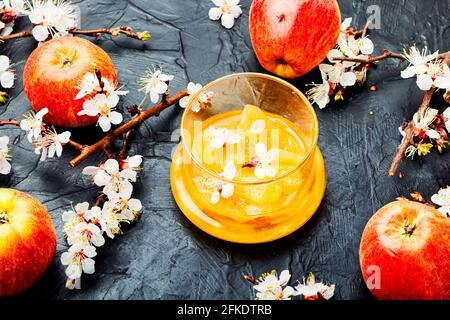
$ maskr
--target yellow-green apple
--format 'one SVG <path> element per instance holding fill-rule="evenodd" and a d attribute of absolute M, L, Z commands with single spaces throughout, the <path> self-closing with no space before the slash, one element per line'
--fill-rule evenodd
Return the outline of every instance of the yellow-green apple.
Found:
<path fill-rule="evenodd" d="M 254 0 L 251 5 L 249 26 L 251 39 L 256 56 L 263 67 L 268 71 L 285 78 L 297 78 L 307 73 L 320 64 L 326 57 L 329 51 L 335 47 L 340 31 L 341 20 L 339 7 L 336 0 Z"/>
<path fill-rule="evenodd" d="M 50 215 L 44 206 L 37 200 L 31 196 L 22 192 L 12 189 L 0 188 L 0 297 L 14 295 L 23 291 L 31 287 L 40 278 L 51 263 L 55 255 L 56 245 L 56 236 Z"/>
<path fill-rule="evenodd" d="M 81 81 L 86 73 L 97 71 L 111 83 L 117 84 L 117 75 L 112 61 L 106 52 L 96 45 L 89 41 L 78 37 L 64 37 L 48 41 L 33 51 L 27 61 L 24 70 L 24 84 L 25 92 L 34 110 L 38 111 L 44 108 L 48 108 L 49 112 L 44 118 L 47 123 L 63 127 L 79 127 L 97 123 L 97 118 L 85 115 L 79 116 L 78 112 L 82 110 L 84 101 L 90 96 L 75 100 L 79 90 Z"/>
<path fill-rule="evenodd" d="M 417 202 L 400 199 L 381 208 L 369 221 L 364 230 L 360 245 L 360 263 L 363 276 L 367 286 L 376 298 L 385 300 L 426 299 L 450 299 L 450 220 L 433 207 Z"/>

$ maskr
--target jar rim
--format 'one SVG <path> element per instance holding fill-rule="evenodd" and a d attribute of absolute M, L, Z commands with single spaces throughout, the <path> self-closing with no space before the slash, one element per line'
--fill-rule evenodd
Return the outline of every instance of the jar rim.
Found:
<path fill-rule="evenodd" d="M 191 95 L 182 116 L 181 123 L 181 142 L 183 146 L 182 152 L 186 152 L 190 159 L 192 159 L 197 166 L 215 179 L 225 182 L 237 185 L 262 185 L 271 183 L 287 177 L 297 171 L 311 157 L 312 157 L 317 146 L 319 133 L 319 125 L 317 115 L 311 103 L 305 95 L 296 87 L 287 81 L 271 75 L 255 72 L 243 72 L 239 73 L 234 73 L 220 77 L 210 82 L 195 94 Z M 214 85 L 224 80 L 235 77 L 243 77 L 258 77 L 277 82 L 287 87 L 301 99 L 310 111 L 313 117 L 314 127 L 314 136 L 312 142 L 306 155 L 298 164 L 290 170 L 274 178 L 257 181 L 244 181 L 228 180 L 217 173 L 206 168 L 193 153 L 185 138 L 185 123 L 187 113 L 191 111 L 192 101 L 196 101 L 201 93 L 206 91 Z"/>

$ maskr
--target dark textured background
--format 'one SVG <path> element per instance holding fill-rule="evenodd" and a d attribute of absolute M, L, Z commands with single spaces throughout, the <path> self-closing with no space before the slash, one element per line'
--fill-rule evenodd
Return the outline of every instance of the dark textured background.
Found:
<path fill-rule="evenodd" d="M 358 260 L 359 240 L 366 222 L 377 209 L 399 196 L 418 190 L 428 196 L 449 182 L 447 155 L 434 155 L 422 160 L 406 161 L 402 168 L 407 174 L 403 180 L 387 177 L 386 172 L 400 138 L 397 127 L 415 112 L 422 95 L 413 80 L 401 80 L 397 61 L 386 61 L 370 73 L 367 84 L 344 104 L 317 111 L 321 127 L 319 144 L 325 157 L 328 174 L 327 192 L 322 206 L 310 222 L 291 236 L 270 244 L 252 246 L 231 244 L 214 239 L 195 228 L 180 212 L 172 197 L 169 184 L 170 153 L 176 143 L 170 141 L 171 132 L 179 126 L 181 109 L 174 108 L 164 112 L 161 117 L 145 122 L 130 154 L 142 154 L 145 158 L 145 170 L 136 186 L 136 196 L 142 200 L 145 212 L 140 222 L 126 229 L 124 235 L 102 247 L 96 260 L 96 274 L 83 277 L 83 290 L 70 292 L 64 288 L 65 280 L 64 269 L 59 260 L 60 255 L 67 247 L 62 235 L 61 213 L 70 207 L 71 202 L 93 201 L 99 189 L 80 175 L 85 165 L 96 165 L 103 159 L 101 155 L 93 157 L 74 170 L 67 166 L 74 153 L 66 148 L 62 158 L 41 163 L 19 129 L 2 127 L 0 133 L 12 137 L 13 173 L 0 177 L 0 185 L 28 192 L 44 203 L 51 213 L 58 236 L 57 257 L 38 285 L 19 297 L 27 298 L 90 299 L 240 299 L 253 298 L 253 290 L 242 278 L 242 273 L 257 275 L 275 268 L 279 270 L 289 268 L 295 280 L 312 271 L 320 278 L 336 284 L 336 299 L 353 299 L 372 298 L 362 281 Z M 251 0 L 242 1 L 243 13 L 232 30 L 226 30 L 217 22 L 209 21 L 208 10 L 213 4 L 208 0 L 120 1 L 100 0 L 80 1 L 83 29 L 128 24 L 137 29 L 149 30 L 154 38 L 146 44 L 126 38 L 103 37 L 94 41 L 110 54 L 119 73 L 120 81 L 133 91 L 137 88 L 136 79 L 149 64 L 162 65 L 167 72 L 176 76 L 171 86 L 172 93 L 183 89 L 189 80 L 205 83 L 226 74 L 243 71 L 262 71 L 251 49 L 248 29 L 248 13 Z M 376 4 L 381 7 L 381 29 L 370 33 L 378 52 L 385 49 L 397 51 L 412 43 L 426 43 L 432 49 L 450 50 L 450 0 L 421 1 L 341 0 L 342 17 L 352 17 L 359 28 L 366 22 L 368 5 Z M 30 108 L 23 91 L 21 76 L 25 61 L 35 46 L 32 39 L 20 39 L 1 46 L 0 53 L 9 55 L 16 63 L 17 81 L 8 104 L 0 108 L 1 118 L 19 117 Z M 134 92 L 122 100 L 123 106 L 140 102 L 141 95 Z M 316 77 L 316 72 L 295 84 L 304 92 L 304 83 Z M 28 27 L 26 19 L 22 17 L 15 30 Z M 373 83 L 379 87 L 378 92 L 370 92 L 368 88 Z"/>

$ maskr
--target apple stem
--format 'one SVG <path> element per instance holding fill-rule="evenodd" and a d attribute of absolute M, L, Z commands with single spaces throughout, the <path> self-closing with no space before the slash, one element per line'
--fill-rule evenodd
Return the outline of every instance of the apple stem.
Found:
<path fill-rule="evenodd" d="M 415 224 L 405 223 L 404 227 L 403 225 L 403 230 L 402 235 L 405 235 L 411 237 L 413 234 L 416 228 L 416 226 Z"/>
<path fill-rule="evenodd" d="M 2 210 L 0 212 L 0 225 L 4 224 L 9 222 L 9 219 L 6 211 Z"/>

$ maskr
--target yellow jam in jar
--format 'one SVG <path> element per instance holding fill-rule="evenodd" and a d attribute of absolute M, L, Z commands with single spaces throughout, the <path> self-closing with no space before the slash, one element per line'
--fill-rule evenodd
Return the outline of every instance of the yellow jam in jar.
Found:
<path fill-rule="evenodd" d="M 308 146 L 308 139 L 299 127 L 282 116 L 265 112 L 256 106 L 248 105 L 241 110 L 235 110 L 217 114 L 203 121 L 200 130 L 194 127 L 188 129 L 190 152 L 186 155 L 181 144 L 174 156 L 171 172 L 171 183 L 174 196 L 183 213 L 198 227 L 216 237 L 233 242 L 246 243 L 257 243 L 271 241 L 282 237 L 298 229 L 312 216 L 320 204 L 325 188 L 325 169 L 319 149 Z"/>

